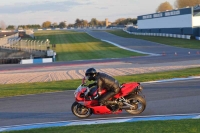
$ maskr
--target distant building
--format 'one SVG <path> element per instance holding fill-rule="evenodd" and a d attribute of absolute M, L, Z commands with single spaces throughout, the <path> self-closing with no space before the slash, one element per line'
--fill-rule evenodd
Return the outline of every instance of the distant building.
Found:
<path fill-rule="evenodd" d="M 111 22 L 108 21 L 108 18 L 105 19 L 106 24 L 106 28 L 107 27 L 111 25 Z"/>
<path fill-rule="evenodd" d="M 179 9 L 175 9 L 170 11 L 161 12 L 157 13 L 149 14 L 138 16 L 138 24 L 137 22 L 138 27 L 137 31 L 139 32 L 146 33 L 159 33 L 178 34 L 189 35 L 200 36 L 200 6 L 198 5 L 194 7 L 188 7 Z"/>

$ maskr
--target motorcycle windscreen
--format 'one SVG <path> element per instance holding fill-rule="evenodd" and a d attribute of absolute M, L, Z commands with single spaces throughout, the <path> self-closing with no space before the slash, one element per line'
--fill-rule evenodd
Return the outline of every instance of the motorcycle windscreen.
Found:
<path fill-rule="evenodd" d="M 91 96 L 95 96 L 97 92 L 97 89 L 99 89 L 95 86 L 93 86 L 90 90 L 89 94 L 87 95 Z"/>

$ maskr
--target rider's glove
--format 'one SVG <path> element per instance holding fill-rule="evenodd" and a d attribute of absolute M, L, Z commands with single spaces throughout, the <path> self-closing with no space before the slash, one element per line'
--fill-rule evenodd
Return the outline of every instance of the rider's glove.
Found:
<path fill-rule="evenodd" d="M 91 88 L 91 87 L 96 85 L 98 83 L 91 83 L 93 84 L 89 84 L 88 87 Z"/>
<path fill-rule="evenodd" d="M 90 88 L 94 85 L 91 84 L 89 84 L 88 87 Z"/>

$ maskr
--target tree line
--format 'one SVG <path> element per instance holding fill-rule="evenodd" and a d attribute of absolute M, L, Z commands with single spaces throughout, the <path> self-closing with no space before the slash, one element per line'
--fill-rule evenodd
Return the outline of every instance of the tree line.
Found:
<path fill-rule="evenodd" d="M 60 22 L 59 24 L 55 23 L 51 23 L 50 21 L 43 22 L 42 27 L 45 28 L 58 28 L 73 27 L 90 27 L 99 26 L 101 27 L 106 26 L 106 21 L 102 21 L 95 19 L 97 18 L 92 18 L 89 22 L 86 20 L 77 18 L 75 21 L 75 23 L 66 25 L 66 22 Z M 135 18 L 122 18 L 118 19 L 111 23 L 111 25 L 126 25 L 130 23 L 135 24 L 137 24 L 137 19 Z"/>
<path fill-rule="evenodd" d="M 173 7 L 170 3 L 166 1 L 166 2 L 161 3 L 156 10 L 156 12 L 162 12 L 167 10 L 171 10 L 179 8 L 182 8 L 195 6 L 200 4 L 200 0 L 176 0 L 174 4 L 174 9 Z"/>
<path fill-rule="evenodd" d="M 17 25 L 19 26 L 9 25 L 7 27 L 3 21 L 0 22 L 0 30 L 5 30 L 24 29 L 32 29 L 49 28 L 59 28 L 76 27 L 95 27 L 97 26 L 102 27 L 106 26 L 106 21 L 97 20 L 96 18 L 92 18 L 89 22 L 86 20 L 77 18 L 74 23 L 69 24 L 68 25 L 66 21 L 58 22 L 60 23 L 48 21 L 43 22 L 42 25 L 37 24 L 31 25 Z M 115 25 L 123 25 L 132 24 L 136 25 L 137 23 L 137 18 L 120 18 L 111 23 L 111 25 L 117 26 Z"/>

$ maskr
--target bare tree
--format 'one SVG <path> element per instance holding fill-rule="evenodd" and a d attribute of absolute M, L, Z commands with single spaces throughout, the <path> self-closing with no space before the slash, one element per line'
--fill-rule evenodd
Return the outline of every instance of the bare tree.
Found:
<path fill-rule="evenodd" d="M 130 23 L 135 24 L 137 24 L 137 19 L 135 18 L 120 18 L 116 20 L 115 21 L 115 22 L 111 24 L 116 25 L 126 25 Z"/>
<path fill-rule="evenodd" d="M 60 28 L 64 28 L 67 27 L 66 23 L 64 22 L 60 22 L 59 25 Z"/>
<path fill-rule="evenodd" d="M 51 25 L 53 28 L 57 28 L 58 26 L 57 22 L 55 22 Z"/>
<path fill-rule="evenodd" d="M 106 26 L 106 21 L 99 21 L 98 24 L 99 22 L 99 26 Z"/>
<path fill-rule="evenodd" d="M 87 27 L 88 25 L 88 21 L 86 20 L 82 20 L 82 23 L 84 27 Z"/>
<path fill-rule="evenodd" d="M 13 25 L 7 25 L 9 26 L 5 29 L 10 30 L 14 30 L 15 28 L 15 26 Z"/>
<path fill-rule="evenodd" d="M 165 2 L 160 4 L 157 9 L 156 12 L 162 12 L 168 10 L 172 10 L 173 9 L 172 5 L 168 2 L 167 1 Z"/>
<path fill-rule="evenodd" d="M 0 23 L 0 27 L 3 31 L 4 30 L 6 29 L 6 25 L 4 21 L 1 20 Z"/>
<path fill-rule="evenodd" d="M 178 8 L 183 8 L 189 6 L 189 7 L 198 5 L 199 3 L 200 5 L 200 0 L 176 0 L 175 3 L 175 7 Z"/>
<path fill-rule="evenodd" d="M 74 25 L 78 27 L 82 26 L 81 25 L 81 21 L 78 17 L 75 21 L 75 24 Z"/>
<path fill-rule="evenodd" d="M 90 22 L 91 25 L 93 26 L 97 26 L 98 24 L 98 20 L 96 18 L 92 18 Z"/>

